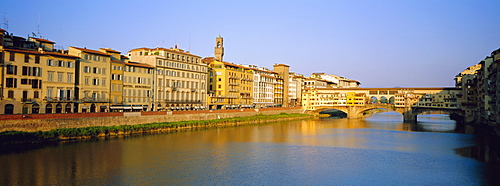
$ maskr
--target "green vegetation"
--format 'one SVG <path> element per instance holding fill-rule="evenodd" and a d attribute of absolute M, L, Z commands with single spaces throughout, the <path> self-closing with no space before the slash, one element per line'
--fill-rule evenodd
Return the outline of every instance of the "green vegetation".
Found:
<path fill-rule="evenodd" d="M 260 123 L 270 121 L 274 121 L 286 118 L 299 118 L 312 117 L 311 115 L 305 114 L 294 114 L 283 113 L 276 115 L 262 115 L 264 114 L 246 117 L 239 117 L 208 120 L 196 120 L 186 121 L 170 122 L 154 123 L 134 125 L 99 126 L 78 128 L 63 128 L 46 131 L 29 132 L 11 131 L 0 132 L 0 145 L 23 143 L 30 143 L 46 141 L 52 141 L 85 138 L 90 138 L 102 136 L 112 136 L 124 134 L 141 133 L 145 133 L 157 131 L 166 131 L 179 128 L 210 127 L 228 126 L 240 124 L 245 124 Z"/>

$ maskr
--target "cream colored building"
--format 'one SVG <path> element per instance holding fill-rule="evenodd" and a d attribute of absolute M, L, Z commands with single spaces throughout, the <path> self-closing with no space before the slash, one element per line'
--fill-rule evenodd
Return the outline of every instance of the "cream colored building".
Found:
<path fill-rule="evenodd" d="M 110 85 L 111 81 L 110 80 L 111 55 L 100 51 L 76 47 L 69 47 L 68 54 L 80 57 L 80 59 L 76 66 L 77 66 L 76 87 L 75 89 L 79 104 L 78 105 L 78 112 L 105 112 L 109 111 Z"/>
<path fill-rule="evenodd" d="M 36 38 L 25 39 L 21 37 L 8 35 L 5 30 L 0 29 L 0 60 L 1 78 L 0 101 L 0 114 L 20 114 L 53 113 L 61 113 L 74 112 L 75 101 L 74 98 L 74 87 L 75 63 L 78 57 L 57 52 L 53 48 L 55 42 L 44 39 Z"/>
<path fill-rule="evenodd" d="M 355 80 L 348 79 L 344 77 L 330 74 L 322 73 L 312 73 L 311 76 L 311 78 L 315 78 L 325 80 L 329 82 L 331 82 L 334 84 L 333 85 L 329 87 L 333 88 L 358 88 L 360 84 L 360 82 Z"/>
<path fill-rule="evenodd" d="M 100 48 L 99 51 L 110 55 L 110 96 L 109 100 L 110 104 L 110 110 L 112 105 L 123 105 L 123 80 L 125 65 L 125 60 L 129 58 L 122 58 L 121 52 L 107 48 Z"/>
<path fill-rule="evenodd" d="M 257 108 L 262 108 L 271 107 L 275 106 L 274 99 L 274 87 L 276 83 L 276 73 L 268 69 L 263 67 L 259 67 L 252 65 L 246 65 L 246 67 L 253 69 L 253 105 Z"/>
<path fill-rule="evenodd" d="M 154 66 L 156 70 L 154 79 L 155 83 L 153 86 L 153 100 L 154 104 L 153 110 L 195 110 L 206 109 L 207 79 L 207 64 L 201 61 L 201 57 L 194 55 L 187 51 L 180 49 L 176 47 L 168 49 L 164 48 L 142 48 L 134 49 L 128 52 L 129 60 Z"/>
<path fill-rule="evenodd" d="M 130 62 L 126 62 L 123 75 L 123 102 L 124 104 L 122 109 L 120 106 L 114 106 L 112 110 L 135 111 L 148 111 L 152 110 L 153 104 L 153 96 L 152 96 L 154 72 L 155 69 L 154 66 L 142 63 Z"/>

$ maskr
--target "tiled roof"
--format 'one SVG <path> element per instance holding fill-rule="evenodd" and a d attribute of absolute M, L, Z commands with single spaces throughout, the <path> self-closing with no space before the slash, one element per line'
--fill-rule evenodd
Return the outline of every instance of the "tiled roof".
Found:
<path fill-rule="evenodd" d="M 115 53 L 121 53 L 121 52 L 107 48 L 99 48 L 108 52 Z"/>
<path fill-rule="evenodd" d="M 191 54 L 187 52 L 178 51 L 171 49 L 169 49 L 161 47 L 157 48 L 153 48 L 141 47 L 142 48 L 138 48 L 130 50 L 129 52 L 135 51 L 146 50 L 149 52 L 152 51 L 150 52 L 159 51 L 163 51 L 161 50 L 165 51 L 187 55 L 197 57 L 201 57 L 199 56 L 198 56 Z"/>
<path fill-rule="evenodd" d="M 123 61 L 115 60 L 110 60 L 111 62 L 116 63 L 125 63 Z"/>
<path fill-rule="evenodd" d="M 86 48 L 72 47 L 70 48 L 74 48 L 82 51 L 83 52 L 94 54 L 108 56 L 112 56 L 109 54 L 107 54 L 99 51 L 87 49 Z"/>
<path fill-rule="evenodd" d="M 35 40 L 41 42 L 54 44 L 55 42 L 44 39 L 38 38 L 32 38 Z"/>
<path fill-rule="evenodd" d="M 134 62 L 129 62 L 124 64 L 127 64 L 125 65 L 135 66 L 149 68 L 154 68 L 156 67 L 147 64 Z"/>
<path fill-rule="evenodd" d="M 127 56 L 121 55 L 121 59 L 129 59 Z"/>
<path fill-rule="evenodd" d="M 57 52 L 38 51 L 28 50 L 10 49 L 7 48 L 3 50 L 13 52 L 26 53 L 40 55 L 49 55 L 62 57 L 75 58 L 80 58 L 77 56 L 75 56 L 61 53 Z"/>

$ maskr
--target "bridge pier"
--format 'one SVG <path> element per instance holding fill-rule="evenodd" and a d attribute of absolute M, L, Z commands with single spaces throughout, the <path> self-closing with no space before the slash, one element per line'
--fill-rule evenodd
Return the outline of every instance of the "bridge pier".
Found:
<path fill-rule="evenodd" d="M 411 111 L 403 113 L 403 120 L 409 122 L 416 122 L 417 120 L 417 115 L 414 114 Z"/>

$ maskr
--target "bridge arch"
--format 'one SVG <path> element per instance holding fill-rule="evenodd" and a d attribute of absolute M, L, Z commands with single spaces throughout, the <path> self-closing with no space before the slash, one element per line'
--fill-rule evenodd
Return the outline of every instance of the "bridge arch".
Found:
<path fill-rule="evenodd" d="M 389 103 L 389 99 L 387 97 L 383 96 L 380 98 L 380 103 L 383 103 L 388 104 Z"/>

